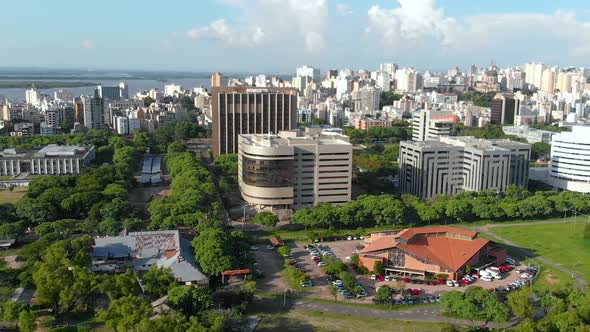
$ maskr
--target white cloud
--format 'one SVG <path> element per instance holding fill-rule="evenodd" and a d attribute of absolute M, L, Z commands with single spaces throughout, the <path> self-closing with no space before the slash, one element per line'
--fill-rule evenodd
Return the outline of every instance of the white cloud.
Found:
<path fill-rule="evenodd" d="M 87 39 L 81 42 L 80 46 L 85 49 L 95 49 L 96 47 L 96 45 L 94 41 Z"/>
<path fill-rule="evenodd" d="M 460 17 L 448 17 L 442 9 L 436 6 L 435 0 L 398 0 L 399 7 L 389 9 L 376 6 L 371 7 L 368 12 L 368 26 L 366 31 L 369 36 L 377 37 L 388 52 L 398 54 L 408 50 L 418 52 L 422 50 L 439 50 L 441 55 L 480 59 L 485 56 L 488 60 L 497 56 L 508 61 L 518 61 L 524 59 L 563 61 L 581 59 L 590 55 L 590 23 L 579 21 L 573 13 L 559 12 L 553 14 L 531 13 L 502 13 Z"/>
<path fill-rule="evenodd" d="M 353 11 L 351 10 L 349 5 L 342 3 L 337 3 L 336 6 L 336 13 L 341 16 L 347 16 L 353 14 Z"/>
<path fill-rule="evenodd" d="M 209 39 L 221 41 L 227 46 L 236 47 L 251 47 L 264 44 L 291 43 L 291 45 L 300 45 L 309 52 L 316 52 L 324 47 L 324 22 L 328 14 L 327 0 L 253 0 L 246 2 L 238 0 L 222 0 L 225 4 L 239 7 L 241 14 L 230 22 L 224 19 L 220 19 L 212 22 L 206 26 L 195 27 L 187 31 L 187 37 L 194 39 Z"/>

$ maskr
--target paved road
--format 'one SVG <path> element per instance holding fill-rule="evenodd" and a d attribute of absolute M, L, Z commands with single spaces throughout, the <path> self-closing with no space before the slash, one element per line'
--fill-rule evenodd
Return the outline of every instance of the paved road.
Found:
<path fill-rule="evenodd" d="M 524 227 L 537 225 L 558 224 L 564 223 L 562 220 L 548 220 L 546 221 L 524 223 L 502 224 L 489 224 L 475 227 L 476 231 L 496 240 L 519 249 L 522 255 L 525 256 L 529 254 L 529 249 L 525 248 L 521 248 L 521 246 L 490 231 L 490 229 L 501 227 Z M 576 281 L 576 286 L 584 292 L 587 282 L 583 276 L 566 268 L 562 265 L 554 262 L 540 255 L 533 259 L 535 259 L 546 265 L 556 269 L 566 274 L 574 277 Z M 570 219 L 565 222 L 568 223 L 584 223 L 589 222 L 586 220 L 577 220 L 575 221 Z"/>
<path fill-rule="evenodd" d="M 514 326 L 519 322 L 517 321 L 503 323 L 476 321 L 457 319 L 442 316 L 442 309 L 440 305 L 420 306 L 414 308 L 402 310 L 391 310 L 373 309 L 368 307 L 354 306 L 349 305 L 325 302 L 316 302 L 312 300 L 296 300 L 288 305 L 294 309 L 311 310 L 331 313 L 335 314 L 348 315 L 362 317 L 370 317 L 406 321 L 446 323 L 451 324 L 471 327 L 475 326 L 504 329 Z M 277 306 L 283 305 L 276 299 L 259 298 L 257 297 L 255 301 L 270 302 Z"/>

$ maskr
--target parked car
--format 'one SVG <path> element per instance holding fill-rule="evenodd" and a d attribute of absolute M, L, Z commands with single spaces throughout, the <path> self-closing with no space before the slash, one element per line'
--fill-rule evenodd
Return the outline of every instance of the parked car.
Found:
<path fill-rule="evenodd" d="M 480 279 L 484 281 L 490 282 L 494 280 L 493 279 L 491 276 L 482 276 Z"/>
<path fill-rule="evenodd" d="M 317 266 L 322 267 L 326 265 L 326 263 L 322 261 L 318 261 L 320 262 L 317 262 Z"/>
<path fill-rule="evenodd" d="M 340 279 L 336 280 L 332 282 L 334 286 L 335 285 L 340 285 L 344 284 L 342 282 L 342 280 L 338 280 Z"/>
<path fill-rule="evenodd" d="M 350 241 L 352 240 L 352 236 L 347 236 L 347 240 Z"/>
<path fill-rule="evenodd" d="M 458 281 L 454 280 L 451 282 L 453 282 L 453 286 L 456 287 L 460 287 L 461 285 Z"/>
<path fill-rule="evenodd" d="M 277 248 L 273 247 L 275 246 L 269 245 L 267 247 L 268 250 L 274 250 Z"/>
<path fill-rule="evenodd" d="M 251 246 L 250 249 L 250 250 L 254 251 L 259 250 L 259 247 L 255 246 Z"/>
<path fill-rule="evenodd" d="M 397 281 L 396 280 L 393 276 L 387 275 L 389 276 L 385 276 L 384 280 L 389 282 L 393 281 Z"/>
<path fill-rule="evenodd" d="M 312 287 L 313 285 L 314 284 L 310 281 L 305 282 L 301 281 L 300 285 L 303 287 Z"/>
<path fill-rule="evenodd" d="M 447 280 L 446 283 L 447 286 L 450 287 L 454 287 L 453 281 L 451 280 Z"/>

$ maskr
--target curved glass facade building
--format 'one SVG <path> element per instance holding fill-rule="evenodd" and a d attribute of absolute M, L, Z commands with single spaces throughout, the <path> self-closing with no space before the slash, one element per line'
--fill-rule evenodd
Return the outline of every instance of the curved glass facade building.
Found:
<path fill-rule="evenodd" d="M 340 204 L 350 201 L 351 197 L 352 162 L 352 146 L 348 141 L 348 137 L 339 134 L 308 130 L 308 132 L 296 131 L 282 131 L 278 135 L 258 134 L 239 135 L 239 141 L 238 176 L 241 194 L 244 200 L 260 208 L 296 209 L 312 206 L 321 202 Z"/>

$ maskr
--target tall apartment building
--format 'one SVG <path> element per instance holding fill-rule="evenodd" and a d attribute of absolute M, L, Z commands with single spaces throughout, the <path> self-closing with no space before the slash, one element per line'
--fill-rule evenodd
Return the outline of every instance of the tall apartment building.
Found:
<path fill-rule="evenodd" d="M 222 85 L 222 81 L 223 77 L 222 74 L 218 73 L 214 73 L 211 78 L 211 87 L 221 87 Z"/>
<path fill-rule="evenodd" d="M 238 152 L 238 135 L 243 134 L 256 134 L 277 133 L 281 131 L 294 129 L 297 124 L 297 90 L 292 88 L 261 88 L 239 87 L 213 87 L 212 92 L 212 135 L 213 153 L 217 155 Z"/>
<path fill-rule="evenodd" d="M 104 117 L 105 111 L 104 99 L 99 97 L 82 97 L 83 109 L 83 116 L 84 126 L 90 129 L 105 129 L 105 121 Z"/>
<path fill-rule="evenodd" d="M 425 110 L 421 110 L 413 114 L 412 121 L 412 140 L 417 141 L 423 141 L 436 139 L 440 136 L 447 136 L 453 133 L 455 125 L 458 121 L 458 117 L 453 112 L 447 111 Z"/>
<path fill-rule="evenodd" d="M 531 146 L 527 144 L 505 140 L 485 140 L 472 137 L 448 137 L 441 137 L 437 140 L 420 142 L 406 141 L 400 143 L 399 167 L 400 171 L 400 188 L 402 192 L 414 195 L 426 199 L 432 199 L 439 195 L 453 195 L 465 191 L 477 191 L 486 190 L 505 191 L 508 186 L 512 184 L 524 187 L 528 184 L 529 163 Z"/>
<path fill-rule="evenodd" d="M 40 104 L 41 100 L 40 99 L 40 95 L 39 91 L 34 88 L 30 88 L 32 89 L 27 89 L 25 92 L 25 99 L 26 103 L 32 105 L 36 106 Z"/>
<path fill-rule="evenodd" d="M 496 94 L 495 98 L 491 101 L 490 121 L 492 124 L 501 125 L 513 125 L 515 122 L 515 117 L 519 115 L 520 105 L 520 100 L 514 98 L 514 94 Z"/>
<path fill-rule="evenodd" d="M 365 86 L 356 91 L 352 92 L 355 104 L 354 105 L 354 109 L 356 112 L 363 111 L 372 111 L 379 110 L 381 93 L 381 89 L 374 86 Z"/>
<path fill-rule="evenodd" d="M 122 98 L 122 92 L 120 86 L 98 86 L 96 90 L 96 96 L 100 97 L 101 98 L 112 100 L 117 100 Z"/>
<path fill-rule="evenodd" d="M 306 131 L 283 131 L 276 135 L 247 134 L 239 136 L 238 176 L 241 194 L 244 200 L 260 209 L 298 209 L 313 206 L 320 203 L 342 204 L 351 200 L 353 148 L 347 136 L 332 132 L 323 131 L 319 128 L 306 128 Z"/>
<path fill-rule="evenodd" d="M 525 75 L 525 82 L 534 86 L 541 89 L 543 72 L 546 68 L 544 64 L 540 63 L 528 63 L 524 65 Z"/>

